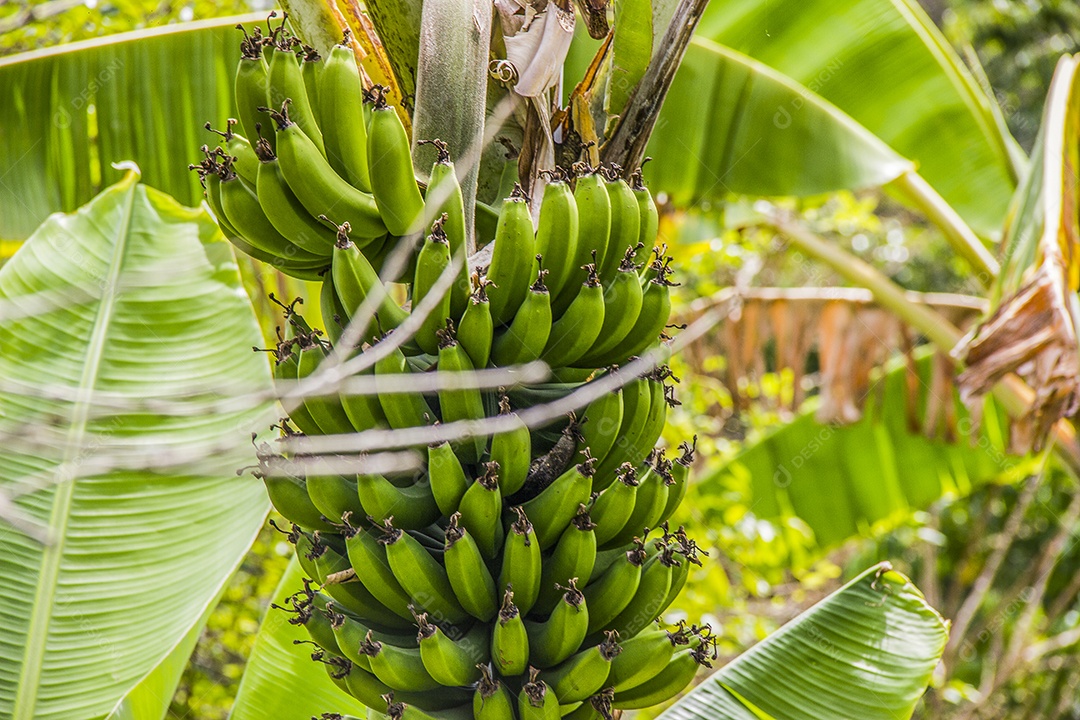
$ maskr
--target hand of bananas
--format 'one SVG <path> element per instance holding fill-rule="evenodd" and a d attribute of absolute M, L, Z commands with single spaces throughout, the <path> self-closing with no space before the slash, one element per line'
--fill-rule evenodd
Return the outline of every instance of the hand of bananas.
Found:
<path fill-rule="evenodd" d="M 464 263 L 465 215 L 454 169 L 442 142 L 425 193 L 416 183 L 406 131 L 379 91 L 366 94 L 347 42 L 322 63 L 311 48 L 302 48 L 280 28 L 245 36 L 235 89 L 243 138 L 229 126 L 198 168 L 222 230 L 238 248 L 296 277 L 321 281 L 325 334 L 284 304 L 288 330 L 272 350 L 278 379 L 299 381 L 315 372 L 347 326 L 366 318 L 351 356 L 385 345 L 370 369 L 378 394 L 304 397 L 281 427 L 286 434 L 342 434 L 381 428 L 394 430 L 499 416 L 507 431 L 427 446 L 425 470 L 418 474 L 291 474 L 267 445 L 260 446 L 260 471 L 275 507 L 293 524 L 288 535 L 312 584 L 287 603 L 292 622 L 306 626 L 331 677 L 345 691 L 390 717 L 472 717 L 495 720 L 611 717 L 613 710 L 645 707 L 675 696 L 716 653 L 707 627 L 664 629 L 656 620 L 678 595 L 701 552 L 680 527 L 672 532 L 667 521 L 684 496 L 695 449 L 686 443 L 673 461 L 657 446 L 674 393 L 666 365 L 641 376 L 620 378 L 617 365 L 665 342 L 671 270 L 661 247 L 647 268 L 635 261 L 657 242 L 657 210 L 638 170 L 625 179 L 617 166 L 549 172 L 534 230 L 527 198 L 519 187 L 502 203 L 489 265 L 471 276 Z M 540 359 L 559 371 L 563 383 L 496 393 L 456 386 L 425 396 L 400 383 L 408 374 L 510 366 Z M 621 383 L 574 415 L 547 427 L 531 429 L 517 416 L 520 410 L 613 374 Z M 400 238 L 420 235 L 424 218 L 437 218 L 411 257 L 407 307 L 396 302 L 378 271 Z M 408 308 L 430 308 L 409 338 L 387 341 L 411 316 Z M 448 292 L 435 292 L 454 261 L 461 267 Z"/>

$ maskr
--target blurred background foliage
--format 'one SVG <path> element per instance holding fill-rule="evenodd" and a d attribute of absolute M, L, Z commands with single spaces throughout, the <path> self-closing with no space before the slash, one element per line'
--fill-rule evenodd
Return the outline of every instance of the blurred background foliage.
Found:
<path fill-rule="evenodd" d="M 1073 480 L 1055 470 L 1018 484 L 990 484 L 961 499 L 947 498 L 886 532 L 827 551 L 818 546 L 810 529 L 796 517 L 772 523 L 754 516 L 745 487 L 694 485 L 672 524 L 684 524 L 711 555 L 686 588 L 670 617 L 703 617 L 722 638 L 721 653 L 731 658 L 827 594 L 857 570 L 886 558 L 912 577 L 946 618 L 976 608 L 963 634 L 950 649 L 917 718 L 1080 718 L 1080 658 L 1066 651 L 1080 641 L 1079 575 L 1070 571 L 1080 558 L 1074 539 L 1080 513 Z M 1026 150 L 1031 148 L 1054 66 L 1060 54 L 1080 50 L 1080 4 L 1067 0 L 924 0 L 924 6 L 1001 106 L 1011 131 Z M 731 286 L 843 286 L 841 278 L 785 246 L 771 231 L 738 229 L 734 220 L 747 207 L 734 203 L 691 216 L 668 215 L 663 230 L 680 267 L 678 308 Z M 980 294 L 938 232 L 879 192 L 843 193 L 788 205 L 816 230 L 838 238 L 846 248 L 911 290 Z M 174 699 L 170 717 L 223 720 L 227 715 L 268 598 L 287 563 L 290 547 L 268 525 L 212 616 Z M 0 1 L 0 56 L 124 31 L 267 9 L 273 4 L 262 0 L 123 0 L 48 0 L 44 2 Z M 720 376 L 726 358 L 716 355 L 694 370 L 676 357 L 683 406 L 673 413 L 666 437 L 672 447 L 691 435 L 698 435 L 698 479 L 735 455 L 746 441 L 789 421 L 794 379 L 789 372 L 767 373 L 743 390 L 754 402 L 738 410 Z M 245 281 L 260 310 L 268 339 L 278 318 L 265 293 L 291 298 L 304 288 L 246 267 Z M 812 395 L 815 377 L 803 380 Z"/>

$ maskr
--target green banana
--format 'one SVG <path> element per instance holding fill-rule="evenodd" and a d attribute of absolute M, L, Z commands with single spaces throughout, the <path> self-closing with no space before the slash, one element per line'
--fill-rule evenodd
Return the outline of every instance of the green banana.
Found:
<path fill-rule="evenodd" d="M 311 138 L 290 118 L 287 100 L 278 111 L 269 111 L 276 124 L 277 129 L 275 150 L 279 158 L 281 170 L 290 188 L 309 213 L 314 217 L 331 216 L 343 225 L 348 224 L 354 234 L 354 243 L 362 247 L 385 235 L 387 230 L 372 196 L 354 187 L 336 173 Z"/>
<path fill-rule="evenodd" d="M 412 307 L 416 308 L 429 293 L 451 261 L 451 251 L 443 225 L 446 219 L 444 214 L 434 224 L 417 257 L 416 266 L 412 289 Z M 414 339 L 424 352 L 431 354 L 439 353 L 439 340 L 437 334 L 450 318 L 450 292 L 442 294 L 434 309 L 426 315 Z"/>
<path fill-rule="evenodd" d="M 475 388 L 443 389 L 439 391 L 439 402 L 443 422 L 478 421 L 485 417 L 484 404 L 480 389 Z M 455 373 L 462 377 L 467 377 L 473 373 L 475 369 L 469 356 L 463 347 L 458 343 L 453 321 L 446 318 L 446 328 L 438 331 L 438 370 L 442 372 Z M 466 438 L 455 444 L 455 450 L 467 464 L 477 463 L 483 453 L 487 442 L 485 436 L 477 434 L 470 438 Z"/>
<path fill-rule="evenodd" d="M 332 344 L 336 345 L 339 341 L 343 332 L 342 323 L 347 321 L 347 317 L 341 307 L 332 283 L 332 277 L 327 273 L 321 285 L 319 297 L 320 303 L 320 309 L 326 328 L 327 336 Z"/>
<path fill-rule="evenodd" d="M 677 644 L 686 644 L 688 640 L 684 628 L 675 633 L 668 632 L 659 626 L 647 629 L 621 643 L 623 651 L 612 661 L 607 684 L 617 692 L 639 685 L 653 677 L 662 670 L 671 660 Z"/>
<path fill-rule="evenodd" d="M 536 255 L 533 227 L 526 196 L 520 185 L 515 185 L 513 192 L 504 200 L 501 208 L 493 246 L 491 262 L 486 276 L 490 284 L 488 291 L 491 315 L 496 326 L 507 323 L 514 317 L 527 295 L 532 274 L 532 258 Z"/>
<path fill-rule="evenodd" d="M 585 506 L 581 504 L 577 513 L 558 541 L 550 558 L 544 562 L 539 596 L 537 602 L 537 609 L 542 613 L 550 612 L 559 600 L 560 593 L 557 588 L 567 585 L 574 578 L 583 588 L 589 581 L 595 564 L 597 548 L 595 526 Z"/>
<path fill-rule="evenodd" d="M 523 720 L 556 720 L 560 719 L 559 700 L 554 692 L 550 692 L 547 684 L 538 678 L 539 672 L 536 668 L 529 667 L 529 681 L 523 685 L 518 697 L 518 719 Z"/>
<path fill-rule="evenodd" d="M 330 529 L 320 512 L 312 502 L 306 488 L 306 482 L 302 479 L 291 476 L 269 475 L 260 473 L 272 503 L 277 510 L 289 521 L 307 529 Z"/>
<path fill-rule="evenodd" d="M 255 185 L 259 203 L 273 227 L 300 248 L 315 255 L 327 257 L 332 254 L 336 240 L 336 233 L 310 215 L 293 193 L 285 179 L 276 156 L 266 138 L 260 138 L 255 149 L 259 160 Z M 328 323 L 330 318 L 323 318 Z"/>
<path fill-rule="evenodd" d="M 355 56 L 349 42 L 349 30 L 345 30 L 346 36 L 342 43 L 334 46 L 325 62 L 319 81 L 318 94 L 319 119 L 326 131 L 323 138 L 327 159 L 334 170 L 351 184 L 364 192 L 370 192 L 371 184 L 368 166 L 366 122 L 362 111 L 363 99 L 363 88 Z"/>
<path fill-rule="evenodd" d="M 403 702 L 395 702 L 393 693 L 389 693 L 385 698 L 387 702 L 386 716 L 392 720 L 437 720 L 437 717 L 413 705 Z M 442 718 L 442 713 L 437 716 Z"/>
<path fill-rule="evenodd" d="M 386 702 L 381 699 L 383 695 L 392 692 L 391 688 L 383 683 L 370 672 L 359 665 L 350 662 L 347 674 L 343 677 L 348 693 L 370 708 L 386 710 Z"/>
<path fill-rule="evenodd" d="M 498 617 L 492 631 L 491 648 L 492 663 L 499 674 L 505 677 L 521 675 L 525 672 L 530 655 L 529 639 L 519 610 L 513 602 L 514 592 L 508 588 L 504 594 Z"/>
<path fill-rule="evenodd" d="M 343 434 L 352 432 L 352 425 L 337 396 L 317 395 L 305 395 L 302 401 L 305 410 L 313 418 L 323 434 Z M 310 376 L 329 353 L 327 345 L 315 332 L 297 334 L 297 357 L 296 380 L 301 381 Z"/>
<path fill-rule="evenodd" d="M 326 593 L 341 607 L 365 619 L 373 628 L 390 632 L 405 630 L 409 627 L 409 623 L 384 605 L 355 577 L 352 567 L 345 555 L 321 542 L 314 550 L 318 553 L 314 559 L 316 568 L 323 581 L 322 591 Z"/>
<path fill-rule="evenodd" d="M 625 463 L 619 470 L 615 481 L 601 492 L 593 504 L 590 513 L 596 522 L 595 539 L 598 547 L 606 547 L 625 528 L 633 513 L 636 502 L 638 483 L 636 471 L 631 464 Z"/>
<path fill-rule="evenodd" d="M 710 659 L 715 659 L 715 649 L 711 656 L 699 647 L 690 647 L 675 653 L 672 660 L 664 669 L 644 683 L 615 694 L 612 704 L 613 708 L 622 710 L 652 707 L 675 696 L 690 684 L 702 665 L 711 667 Z"/>
<path fill-rule="evenodd" d="M 445 569 L 415 538 L 392 525 L 389 520 L 384 523 L 384 535 L 380 540 L 386 548 L 388 562 L 400 584 L 413 600 L 416 607 L 440 621 L 455 623 L 464 622 L 469 616 L 456 599 Z"/>
<path fill-rule="evenodd" d="M 425 478 L 418 478 L 410 484 L 403 487 L 397 486 L 381 475 L 362 473 L 357 476 L 360 501 L 364 512 L 376 522 L 380 523 L 393 519 L 395 526 L 401 529 L 418 530 L 426 527 L 436 521 L 441 514 L 434 497 L 431 485 Z"/>
<path fill-rule="evenodd" d="M 589 502 L 592 489 L 593 467 L 593 459 L 587 457 L 583 462 L 575 465 L 564 472 L 535 497 L 523 503 L 522 508 L 530 519 L 537 518 L 533 524 L 540 547 L 545 550 L 554 544 L 577 513 L 580 506 Z"/>
<path fill-rule="evenodd" d="M 340 522 L 345 513 L 352 513 L 362 517 L 363 509 L 359 501 L 356 482 L 340 474 L 322 473 L 313 468 L 306 472 L 306 489 L 312 502 L 322 515 L 336 523 Z"/>
<path fill-rule="evenodd" d="M 632 191 L 637 202 L 639 217 L 639 229 L 638 240 L 643 246 L 647 253 L 651 251 L 655 243 L 658 233 L 659 218 L 657 208 L 651 194 L 642 179 L 642 170 L 640 166 L 631 175 L 630 182 Z M 650 159 L 646 158 L 642 165 Z"/>
<path fill-rule="evenodd" d="M 250 185 L 255 186 L 259 164 L 259 159 L 252 144 L 244 137 L 233 132 L 233 127 L 239 122 L 235 119 L 227 118 L 225 132 L 215 130 L 210 122 L 204 123 L 204 129 L 221 137 L 227 154 L 232 160 L 232 169 Z"/>
<path fill-rule="evenodd" d="M 294 524 L 294 532 L 289 535 L 296 538 L 291 541 L 295 544 L 297 559 L 306 577 L 315 582 L 322 584 L 323 578 L 314 559 L 324 551 L 322 544 L 318 542 L 316 534 L 309 535 L 303 532 L 295 532 L 298 528 Z"/>
<path fill-rule="evenodd" d="M 547 342 L 552 326 L 550 295 L 545 284 L 546 269 L 540 269 L 534 283 L 530 286 L 527 296 L 516 312 L 510 325 L 500 334 L 495 337 L 492 345 L 491 360 L 494 365 L 504 367 L 533 361 L 539 358 Z M 538 266 L 542 261 L 541 256 L 537 254 L 536 259 Z"/>
<path fill-rule="evenodd" d="M 594 344 L 600 335 L 606 310 L 603 287 L 592 263 L 585 265 L 588 275 L 580 291 L 564 314 L 553 324 L 545 346 L 540 358 L 553 368 L 571 366 L 581 358 Z"/>
<path fill-rule="evenodd" d="M 522 614 L 527 614 L 534 606 L 541 590 L 542 567 L 541 550 L 532 525 L 524 510 L 520 507 L 510 508 L 516 515 L 516 519 L 511 525 L 502 553 L 502 562 L 497 585 L 504 593 L 509 589 L 513 591 L 517 606 Z"/>
<path fill-rule="evenodd" d="M 580 703 L 578 707 L 563 716 L 566 720 L 611 720 L 614 716 L 611 711 L 611 702 L 614 692 L 608 688 Z"/>
<path fill-rule="evenodd" d="M 479 666 L 481 678 L 476 687 L 473 702 L 473 714 L 476 720 L 515 720 L 514 700 L 506 686 L 493 676 L 489 665 L 483 664 Z"/>
<path fill-rule="evenodd" d="M 412 616 L 409 606 L 413 599 L 401 585 L 390 567 L 385 546 L 381 542 L 375 529 L 354 528 L 346 527 L 346 551 L 352 567 L 362 571 L 357 573 L 360 580 L 380 603 L 399 616 L 409 620 Z"/>
<path fill-rule="evenodd" d="M 416 144 L 420 145 L 431 144 L 437 149 L 437 157 L 430 174 L 425 201 L 426 205 L 438 199 L 440 203 L 434 212 L 429 211 L 428 216 L 446 216 L 444 228 L 449 244 L 452 257 L 461 257 L 462 265 L 450 292 L 450 312 L 451 316 L 460 318 L 465 311 L 471 292 L 470 279 L 466 254 L 467 250 L 466 223 L 463 197 L 454 165 L 450 160 L 447 143 L 437 139 L 428 141 L 422 140 Z"/>
<path fill-rule="evenodd" d="M 292 105 L 291 114 L 294 121 L 317 149 L 320 154 L 325 156 L 322 134 L 317 124 L 307 92 L 300 64 L 293 50 L 297 42 L 295 38 L 283 37 L 270 45 L 269 66 L 269 82 L 265 105 L 271 107 L 277 107 L 287 102 Z"/>
<path fill-rule="evenodd" d="M 613 392 L 605 393 L 588 405 L 583 412 L 579 431 L 581 436 L 580 449 L 587 447 L 601 466 L 618 439 L 623 420 L 625 389 L 621 388 Z"/>
<path fill-rule="evenodd" d="M 241 129 L 245 138 L 259 138 L 257 127 L 260 123 L 258 108 L 265 105 L 269 84 L 268 67 L 263 58 L 263 49 L 266 39 L 261 35 L 261 31 L 257 26 L 253 35 L 249 36 L 241 24 L 236 27 L 244 32 L 244 40 L 240 43 L 241 54 L 234 80 L 234 93 Z M 273 144 L 272 137 L 269 142 Z"/>
<path fill-rule="evenodd" d="M 468 354 L 476 368 L 483 368 L 488 365 L 493 337 L 493 321 L 490 308 L 490 302 L 487 295 L 487 288 L 490 284 L 488 280 L 477 275 L 474 280 L 476 287 L 471 295 L 458 327 L 458 339 Z"/>
<path fill-rule="evenodd" d="M 655 528 L 668 500 L 668 480 L 670 474 L 667 468 L 668 462 L 655 450 L 646 461 L 646 469 L 637 479 L 638 485 L 633 509 L 623 528 L 610 539 L 601 545 L 601 549 L 614 549 L 632 541 L 635 536 L 642 536 L 646 528 Z"/>
<path fill-rule="evenodd" d="M 253 246 L 269 254 L 287 261 L 301 263 L 304 267 L 320 265 L 325 266 L 326 258 L 315 255 L 302 249 L 276 230 L 261 207 L 255 189 L 233 172 L 227 161 L 220 185 L 220 198 L 221 206 L 229 225 Z"/>
<path fill-rule="evenodd" d="M 630 603 L 640 586 L 642 566 L 646 560 L 646 555 L 640 540 L 632 549 L 627 551 L 583 590 L 589 610 L 589 635 L 593 635 L 601 630 L 608 629 L 611 623 Z"/>
<path fill-rule="evenodd" d="M 671 470 L 672 483 L 669 487 L 667 503 L 660 517 L 661 522 L 668 520 L 674 513 L 686 496 L 690 469 L 693 465 L 697 439 L 696 434 L 690 443 L 684 442 L 678 447 L 682 452 L 678 458 L 674 461 Z"/>
<path fill-rule="evenodd" d="M 402 648 L 384 644 L 374 639 L 369 632 L 359 647 L 360 654 L 368 657 L 372 673 L 382 682 L 394 690 L 417 691 L 431 690 L 440 687 L 440 683 L 433 678 L 425 668 L 419 648 Z"/>
<path fill-rule="evenodd" d="M 394 235 L 406 236 L 420 231 L 424 213 L 424 202 L 416 181 L 409 140 L 396 110 L 385 102 L 385 90 L 377 87 L 374 95 L 375 103 L 368 130 L 368 156 L 371 185 L 379 211 L 388 230 Z"/>
<path fill-rule="evenodd" d="M 333 603 L 328 603 L 328 620 L 340 654 L 364 669 L 370 671 L 370 658 L 359 651 L 360 646 L 364 641 L 367 635 L 371 630 L 358 620 L 342 613 L 335 612 Z"/>
<path fill-rule="evenodd" d="M 355 432 L 362 432 L 372 429 L 389 427 L 389 423 L 377 394 L 372 392 L 364 393 L 356 393 L 340 392 L 339 397 L 341 405 Z M 374 377 L 374 367 L 369 367 L 357 373 L 357 376 Z M 330 291 L 334 296 L 336 309 L 336 291 L 333 287 L 332 280 L 328 278 L 323 284 L 324 289 L 330 286 Z M 348 316 L 340 311 L 345 318 L 344 322 L 348 323 Z"/>
<path fill-rule="evenodd" d="M 459 508 L 461 525 L 472 535 L 485 558 L 490 559 L 496 557 L 503 543 L 503 529 L 501 521 L 502 499 L 498 482 L 498 467 L 496 463 L 489 462 L 485 464 L 485 471 L 464 493 Z"/>
<path fill-rule="evenodd" d="M 577 248 L 572 268 L 581 268 L 590 262 L 594 264 L 598 273 L 604 265 L 611 224 L 611 205 L 608 193 L 599 174 L 586 163 L 578 163 L 573 167 L 577 177 L 574 192 L 574 198 L 578 209 L 579 227 Z M 556 316 L 560 317 L 572 303 L 587 275 L 583 268 L 572 272 L 565 286 L 553 299 L 553 309 Z"/>
<path fill-rule="evenodd" d="M 497 591 L 494 579 L 485 564 L 483 556 L 476 542 L 466 529 L 460 526 L 461 513 L 456 512 L 451 515 L 445 535 L 444 563 L 449 581 L 459 603 L 472 616 L 482 621 L 490 621 L 498 611 Z M 477 661 L 475 660 L 469 664 L 470 670 Z M 442 683 L 446 684 L 466 684 L 464 683 Z"/>
<path fill-rule="evenodd" d="M 594 360 L 597 364 L 604 365 L 623 362 L 628 358 L 642 354 L 651 344 L 655 343 L 667 324 L 671 311 L 670 288 L 676 285 L 666 278 L 672 272 L 668 266 L 671 258 L 658 259 L 651 264 L 636 321 L 621 341 L 605 353 L 600 353 Z"/>
<path fill-rule="evenodd" d="M 360 248 L 350 241 L 346 228 L 342 227 L 344 231 L 339 231 L 337 243 L 334 247 L 331 271 L 334 286 L 342 306 L 349 318 L 354 318 L 358 309 L 372 291 L 384 292 L 378 304 L 373 322 L 361 330 L 360 337 L 370 342 L 376 341 L 382 334 L 400 325 L 408 315 L 394 300 L 386 290 L 380 278 Z"/>
<path fill-rule="evenodd" d="M 321 123 L 323 119 L 318 116 L 318 109 L 320 105 L 318 95 L 318 90 L 321 83 L 321 75 L 323 68 L 321 55 L 312 46 L 301 44 L 300 68 L 309 105 L 317 123 Z M 324 139 L 324 153 L 325 151 L 325 136 Z"/>
<path fill-rule="evenodd" d="M 597 489 L 602 490 L 614 479 L 616 469 L 626 462 L 630 462 L 635 467 L 643 457 L 636 457 L 636 451 L 648 423 L 653 397 L 652 388 L 644 377 L 638 377 L 623 386 L 621 394 L 623 406 L 622 418 L 616 435 L 618 439 L 604 458 L 597 466 Z M 584 423 L 584 429 L 588 430 L 588 423 Z"/>
<path fill-rule="evenodd" d="M 468 632 L 456 639 L 450 637 L 435 625 L 427 621 L 426 615 L 421 614 L 417 616 L 419 648 L 426 670 L 442 685 L 451 687 L 471 685 L 481 679 L 479 667 L 489 659 L 490 646 L 487 627 L 478 623 Z"/>
<path fill-rule="evenodd" d="M 571 578 L 567 586 L 562 588 L 565 592 L 547 619 L 541 622 L 525 620 L 525 626 L 529 637 L 530 663 L 543 668 L 551 667 L 567 659 L 579 648 L 586 637 L 589 624 L 589 613 L 584 594 L 576 586 L 576 578 Z"/>
<path fill-rule="evenodd" d="M 509 398 L 505 395 L 500 398 L 499 409 L 499 417 L 509 417 L 515 420 L 515 427 L 511 430 L 492 435 L 489 454 L 490 460 L 499 464 L 499 483 L 503 497 L 508 497 L 519 491 L 527 479 L 531 457 L 531 435 L 529 429 L 511 408 Z"/>
<path fill-rule="evenodd" d="M 391 392 L 380 388 L 378 396 L 388 422 L 393 429 L 402 429 L 429 425 L 434 416 L 425 398 L 421 394 L 405 392 Z M 378 388 L 378 380 L 383 377 L 396 382 L 403 381 L 403 376 L 411 372 L 405 356 L 399 347 L 375 363 L 374 370 Z"/>
<path fill-rule="evenodd" d="M 560 167 L 552 171 L 546 171 L 547 180 L 542 197 L 535 239 L 535 252 L 547 258 L 547 286 L 552 297 L 558 296 L 574 272 L 577 252 L 579 225 L 578 208 L 573 194 L 567 182 L 567 175 Z"/>
<path fill-rule="evenodd" d="M 671 584 L 673 568 L 676 564 L 673 552 L 670 548 L 664 547 L 650 556 L 642 567 L 640 583 L 631 600 L 617 616 L 603 627 L 619 632 L 620 637 L 633 637 L 655 620 L 667 607 L 666 603 Z"/>
<path fill-rule="evenodd" d="M 601 329 L 597 340 L 577 362 L 579 366 L 598 367 L 603 364 L 598 361 L 611 353 L 624 339 L 636 323 L 642 306 L 643 294 L 636 266 L 633 261 L 636 246 L 632 246 L 626 250 L 622 261 L 615 272 L 616 277 L 606 288 L 604 298 L 605 312 Z"/>
<path fill-rule="evenodd" d="M 342 654 L 330 617 L 326 611 L 327 605 L 326 597 L 312 590 L 309 583 L 305 583 L 304 589 L 285 599 L 283 607 L 272 603 L 272 608 L 288 612 L 293 616 L 288 619 L 289 624 L 302 625 L 316 644 L 327 651 L 337 654 Z"/>
<path fill-rule="evenodd" d="M 663 430 L 669 405 L 678 404 L 674 397 L 673 387 L 665 385 L 664 379 L 670 375 L 670 370 L 664 365 L 645 376 L 644 381 L 648 390 L 647 411 L 641 424 L 635 428 L 631 427 L 615 452 L 605 459 L 605 466 L 614 458 L 637 464 L 645 459 L 659 439 Z M 610 483 L 610 478 L 605 479 Z"/>
<path fill-rule="evenodd" d="M 619 176 L 620 169 L 616 166 L 603 169 L 606 175 L 604 185 L 609 197 L 611 210 L 611 219 L 607 247 L 600 273 L 607 287 L 614 282 L 615 272 L 624 256 L 639 242 L 640 216 L 637 199 L 627 182 Z"/>
<path fill-rule="evenodd" d="M 608 678 L 613 666 L 613 661 L 621 654 L 623 649 L 616 640 L 616 633 L 608 633 L 603 642 L 579 651 L 548 671 L 544 676 L 562 705 L 585 700 L 609 684 Z"/>
<path fill-rule="evenodd" d="M 457 512 L 460 503 L 469 485 L 469 480 L 466 476 L 460 460 L 449 443 L 445 441 L 428 446 L 428 472 L 432 493 L 442 515 L 449 516 Z"/>

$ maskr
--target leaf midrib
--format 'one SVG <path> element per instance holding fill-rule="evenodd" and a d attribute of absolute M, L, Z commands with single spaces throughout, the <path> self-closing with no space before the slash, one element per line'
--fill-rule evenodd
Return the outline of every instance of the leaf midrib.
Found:
<path fill-rule="evenodd" d="M 69 431 L 62 461 L 56 467 L 53 479 L 56 489 L 49 521 L 51 541 L 43 550 L 41 571 L 37 582 L 13 713 L 13 720 L 34 720 L 38 696 L 38 690 L 43 672 L 48 634 L 55 604 L 55 597 L 75 486 L 78 450 L 84 438 L 106 338 L 113 317 L 118 291 L 118 280 L 127 243 L 138 176 L 129 171 L 122 220 L 114 247 L 104 292 L 95 320 L 79 385 L 78 400 L 73 404 Z"/>

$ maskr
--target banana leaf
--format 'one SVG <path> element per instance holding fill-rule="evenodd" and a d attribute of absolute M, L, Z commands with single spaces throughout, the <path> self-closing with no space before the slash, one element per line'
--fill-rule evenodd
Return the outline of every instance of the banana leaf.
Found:
<path fill-rule="evenodd" d="M 138 182 L 138 172 L 132 171 L 74 215 L 52 215 L 0 271 L 0 426 L 6 451 L 0 455 L 0 674 L 0 717 L 27 720 L 155 716 L 146 707 L 164 708 L 198 629 L 260 528 L 269 505 L 261 482 L 235 472 L 254 460 L 250 431 L 274 417 L 266 397 L 272 386 L 267 360 L 249 349 L 260 342 L 260 331 L 243 290 L 232 251 L 205 212 L 191 209 Z"/>
<path fill-rule="evenodd" d="M 884 563 L 864 573 L 713 674 L 659 717 L 665 720 L 820 720 L 824 719 L 895 720 L 910 718 L 944 649 L 949 623 L 927 604 L 923 596 L 907 578 Z"/>
<path fill-rule="evenodd" d="M 367 708 L 337 687 L 327 674 L 324 665 L 309 658 L 311 645 L 295 645 L 294 641 L 311 640 L 304 628 L 289 624 L 285 611 L 268 608 L 262 622 L 252 654 L 248 661 L 234 705 L 229 716 L 230 720 L 305 720 L 333 712 L 361 717 L 367 716 Z M 272 604 L 282 605 L 286 598 L 302 589 L 303 572 L 294 557 L 273 595 Z"/>
<path fill-rule="evenodd" d="M 700 480 L 695 491 L 704 496 L 717 495 L 733 488 L 745 488 L 743 501 L 757 517 L 773 520 L 798 516 L 814 534 L 817 543 L 824 549 L 902 520 L 915 510 L 924 509 L 945 494 L 966 495 L 978 486 L 1002 478 L 1012 478 L 1024 470 L 1027 459 L 1008 454 L 1008 416 L 992 399 L 987 400 L 978 427 L 953 390 L 940 402 L 951 403 L 955 418 L 950 435 L 929 437 L 922 432 L 921 420 L 931 400 L 930 359 L 926 357 L 917 364 L 919 387 L 913 414 L 908 408 L 910 392 L 906 368 L 894 364 L 870 391 L 862 419 L 850 425 L 824 425 L 815 421 L 815 402 L 810 400 L 792 422 L 748 444 L 737 456 Z"/>
<path fill-rule="evenodd" d="M 233 113 L 232 80 L 239 55 L 237 22 L 250 24 L 266 17 L 262 14 L 211 20 L 138 31 L 16 55 L 0 60 L 0 103 L 4 108 L 0 146 L 0 240 L 23 240 L 52 212 L 74 210 L 121 176 L 111 163 L 133 159 L 142 169 L 144 181 L 188 205 L 198 205 L 203 195 L 197 178 L 186 166 L 200 159 L 199 145 L 216 143 L 216 138 L 202 128 L 207 120 L 220 129 Z"/>

